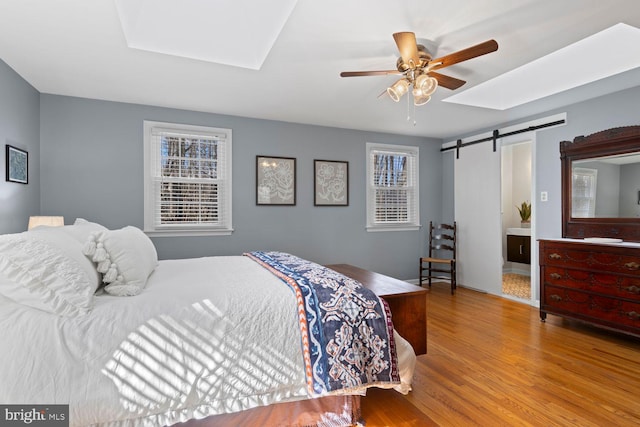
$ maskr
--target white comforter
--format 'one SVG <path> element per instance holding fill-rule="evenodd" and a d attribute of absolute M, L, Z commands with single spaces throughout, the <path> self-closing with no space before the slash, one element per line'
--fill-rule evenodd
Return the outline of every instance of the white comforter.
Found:
<path fill-rule="evenodd" d="M 159 426 L 215 414 L 233 412 L 278 402 L 308 398 L 307 394 L 294 294 L 280 280 L 248 258 L 238 256 L 161 261 L 151 276 L 144 292 L 134 297 L 97 296 L 91 314 L 73 318 L 60 317 L 18 304 L 0 296 L 0 404 L 70 404 L 70 426 Z M 396 334 L 402 384 L 396 389 L 406 393 L 409 389 L 415 361 L 413 350 L 407 342 Z"/>

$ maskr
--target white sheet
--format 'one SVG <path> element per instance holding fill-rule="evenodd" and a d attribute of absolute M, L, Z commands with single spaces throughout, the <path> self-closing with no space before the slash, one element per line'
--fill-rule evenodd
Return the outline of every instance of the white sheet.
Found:
<path fill-rule="evenodd" d="M 96 296 L 94 309 L 89 315 L 73 318 L 63 318 L 15 303 L 5 298 L 0 300 L 0 330 L 3 336 L 0 351 L 0 402 L 6 404 L 70 404 L 70 426 L 159 426 L 220 413 L 232 412 L 283 401 L 307 398 L 294 294 L 281 281 L 245 256 L 160 261 L 142 294 L 134 297 Z M 409 391 L 416 356 L 409 344 L 396 334 L 402 382 L 398 391 Z"/>

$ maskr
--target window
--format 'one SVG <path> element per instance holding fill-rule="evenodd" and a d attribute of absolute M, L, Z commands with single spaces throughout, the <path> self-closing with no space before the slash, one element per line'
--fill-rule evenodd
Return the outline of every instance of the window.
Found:
<path fill-rule="evenodd" d="M 596 188 L 597 188 L 597 169 L 592 169 L 575 167 L 572 172 L 572 217 L 581 218 L 591 218 L 595 217 Z"/>
<path fill-rule="evenodd" d="M 420 228 L 419 217 L 419 194 L 418 163 L 419 151 L 418 147 L 414 147 L 367 143 L 367 231 L 404 230 L 414 230 Z"/>
<path fill-rule="evenodd" d="M 149 235 L 165 236 L 230 234 L 232 230 L 231 211 L 231 130 L 197 126 L 145 121 L 144 126 L 145 190 L 145 230 Z"/>

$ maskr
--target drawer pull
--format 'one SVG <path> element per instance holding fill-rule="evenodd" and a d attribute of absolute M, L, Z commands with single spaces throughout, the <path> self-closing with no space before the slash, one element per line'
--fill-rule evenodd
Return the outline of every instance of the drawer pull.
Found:
<path fill-rule="evenodd" d="M 634 285 L 627 287 L 623 288 L 624 290 L 629 292 L 632 293 L 636 294 L 640 294 L 640 287 Z"/>
<path fill-rule="evenodd" d="M 639 264 L 635 262 L 629 262 L 625 264 L 624 263 L 624 267 L 631 270 L 637 270 L 640 268 L 640 264 Z"/>
<path fill-rule="evenodd" d="M 550 295 L 550 299 L 557 302 L 560 301 L 562 301 L 562 297 L 560 295 L 554 294 L 552 295 Z"/>
<path fill-rule="evenodd" d="M 561 255 L 557 253 L 551 253 L 550 255 L 549 253 L 549 258 L 552 259 L 561 259 Z"/>
<path fill-rule="evenodd" d="M 560 274 L 556 273 L 551 273 L 550 276 L 553 279 L 559 279 L 563 277 Z"/>
<path fill-rule="evenodd" d="M 640 318 L 640 313 L 634 312 L 636 311 L 633 311 L 625 313 L 628 318 L 635 320 L 639 320 Z"/>

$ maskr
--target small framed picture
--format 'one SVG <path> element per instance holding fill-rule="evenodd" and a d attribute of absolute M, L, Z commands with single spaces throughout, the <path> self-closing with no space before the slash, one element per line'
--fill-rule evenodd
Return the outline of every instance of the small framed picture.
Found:
<path fill-rule="evenodd" d="M 348 206 L 348 161 L 314 160 L 314 206 Z"/>
<path fill-rule="evenodd" d="M 256 205 L 296 205 L 296 159 L 287 157 L 260 156 L 256 156 Z"/>
<path fill-rule="evenodd" d="M 6 145 L 6 181 L 24 184 L 28 184 L 28 152 L 17 148 L 10 145 Z"/>

